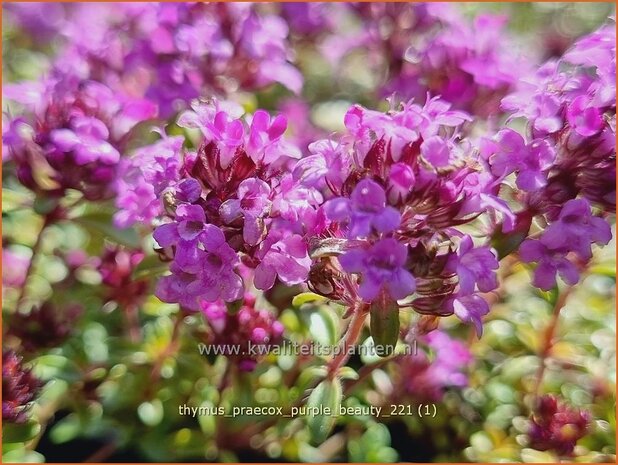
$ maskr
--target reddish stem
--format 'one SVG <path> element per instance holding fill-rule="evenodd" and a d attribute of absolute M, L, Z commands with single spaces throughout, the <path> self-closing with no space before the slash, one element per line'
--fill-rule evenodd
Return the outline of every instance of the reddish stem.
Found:
<path fill-rule="evenodd" d="M 368 313 L 368 307 L 365 303 L 358 307 L 356 312 L 354 312 L 343 339 L 338 354 L 328 363 L 328 378 L 333 379 L 336 375 L 338 371 L 348 360 L 351 354 L 351 348 L 358 340 L 364 325 L 366 317 Z"/>
<path fill-rule="evenodd" d="M 556 330 L 558 325 L 560 313 L 564 307 L 567 299 L 571 292 L 572 288 L 568 288 L 567 290 L 559 295 L 554 306 L 550 322 L 545 331 L 541 347 L 539 353 L 539 357 L 541 362 L 536 374 L 536 379 L 534 392 L 537 397 L 540 395 L 540 391 L 543 378 L 546 368 L 546 360 L 550 354 L 552 349 Z"/>
<path fill-rule="evenodd" d="M 140 339 L 139 312 L 138 306 L 134 304 L 128 304 L 123 310 L 126 322 L 129 339 L 132 343 L 138 343 Z"/>

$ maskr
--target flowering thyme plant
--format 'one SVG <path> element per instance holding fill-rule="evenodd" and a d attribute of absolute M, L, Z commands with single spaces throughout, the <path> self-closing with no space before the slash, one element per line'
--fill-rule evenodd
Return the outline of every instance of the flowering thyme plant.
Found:
<path fill-rule="evenodd" d="M 198 3 L 40 4 L 5 4 L 6 77 L 3 83 L 3 460 L 13 462 L 70 460 L 386 462 L 403 461 L 603 461 L 615 459 L 614 374 L 612 303 L 615 296 L 614 226 L 615 222 L 616 39 L 614 19 L 604 5 L 547 14 L 551 6 L 499 5 L 498 12 L 473 4 Z"/>

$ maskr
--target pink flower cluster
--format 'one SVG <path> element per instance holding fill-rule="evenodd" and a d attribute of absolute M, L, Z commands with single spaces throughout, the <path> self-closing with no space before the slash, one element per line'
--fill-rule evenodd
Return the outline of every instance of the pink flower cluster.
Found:
<path fill-rule="evenodd" d="M 606 245 L 612 237 L 607 216 L 615 212 L 615 28 L 610 24 L 579 40 L 560 59 L 543 64 L 536 72 L 510 46 L 502 17 L 479 16 L 471 24 L 446 4 L 283 5 L 269 10 L 254 4 L 129 4 L 48 8 L 49 18 L 34 14 L 30 6 L 13 5 L 8 9 L 25 26 L 62 36 L 53 65 L 42 82 L 5 85 L 3 91 L 20 115 L 4 117 L 2 151 L 20 183 L 38 195 L 61 199 L 71 190 L 78 190 L 86 201 L 115 200 L 115 226 L 152 228 L 159 255 L 169 262 L 169 273 L 159 280 L 155 293 L 160 299 L 197 313 L 209 305 L 234 305 L 255 289 L 268 292 L 279 284 L 310 290 L 349 307 L 383 305 L 438 317 L 453 314 L 482 334 L 482 319 L 489 311 L 486 294 L 498 288 L 499 258 L 515 251 L 525 263 L 535 263 L 533 284 L 545 290 L 555 287 L 557 274 L 572 286 L 592 256 L 592 244 Z M 386 56 L 386 81 L 378 93 L 395 93 L 386 112 L 353 105 L 344 116 L 344 133 L 325 136 L 309 122 L 309 103 L 297 97 L 278 104 L 296 120 L 289 132 L 287 117 L 259 109 L 250 113 L 226 98 L 278 82 L 298 95 L 302 89 L 302 76 L 293 64 L 292 44 L 303 36 L 335 60 L 361 46 L 369 50 L 369 67 Z M 111 248 L 104 255 L 100 270 L 114 300 L 122 299 L 122 289 L 129 286 L 131 297 L 140 298 L 146 288 L 131 281 L 131 272 L 142 257 L 141 252 Z M 351 15 L 367 28 L 347 38 L 335 33 L 337 15 Z M 160 139 L 137 149 L 132 143 L 148 124 Z M 515 121 L 523 122 L 526 130 L 518 131 Z M 8 280 L 20 283 L 22 272 Z M 158 116 L 175 125 L 152 120 Z"/>
<path fill-rule="evenodd" d="M 282 136 L 288 122 L 281 116 L 272 119 L 264 110 L 243 118 L 240 109 L 214 102 L 197 104 L 179 117 L 178 124 L 183 127 L 199 129 L 204 136 L 196 153 L 183 152 L 174 183 L 161 193 L 168 212 L 168 220 L 155 230 L 154 237 L 160 247 L 170 250 L 173 259 L 171 266 L 172 275 L 162 278 L 156 293 L 163 301 L 180 303 L 186 309 L 199 310 L 201 301 L 234 301 L 242 296 L 248 284 L 241 279 L 241 268 L 255 269 L 253 283 L 258 289 L 269 290 L 277 278 L 286 285 L 302 284 L 307 279 L 310 263 L 305 236 L 319 224 L 317 208 L 321 200 L 320 193 L 302 185 L 294 179 L 288 168 L 301 153 Z"/>
<path fill-rule="evenodd" d="M 10 9 L 19 21 L 36 32 L 40 30 L 41 23 L 63 40 L 53 67 L 60 72 L 74 72 L 83 79 L 93 79 L 133 96 L 144 97 L 158 106 L 160 115 L 167 118 L 186 106 L 191 99 L 210 94 L 225 96 L 238 90 L 253 90 L 277 82 L 297 93 L 301 90 L 303 77 L 291 62 L 292 55 L 287 44 L 288 26 L 278 15 L 262 13 L 258 6 L 247 3 L 180 3 L 170 4 L 154 3 L 119 3 L 110 8 L 104 4 L 72 5 L 46 19 L 35 14 L 40 5 L 13 5 Z"/>
<path fill-rule="evenodd" d="M 615 154 L 616 101 L 615 96 L 616 36 L 614 27 L 606 26 L 580 40 L 560 60 L 547 62 L 534 74 L 522 80 L 517 91 L 503 99 L 502 106 L 511 114 L 511 118 L 523 118 L 527 125 L 527 133 L 523 135 L 511 129 L 504 129 L 483 147 L 492 171 L 505 185 L 509 185 L 509 175 L 515 174 L 515 184 L 521 191 L 518 199 L 529 216 L 526 231 L 533 216 L 548 225 L 539 238 L 527 238 L 521 247 L 520 256 L 524 262 L 537 262 L 533 284 L 547 291 L 555 286 L 558 273 L 567 284 L 574 285 L 579 279 L 579 267 L 592 257 L 591 244 L 608 244 L 611 237 L 609 223 L 594 214 L 595 209 L 604 212 L 615 212 L 615 183 L 616 177 Z"/>

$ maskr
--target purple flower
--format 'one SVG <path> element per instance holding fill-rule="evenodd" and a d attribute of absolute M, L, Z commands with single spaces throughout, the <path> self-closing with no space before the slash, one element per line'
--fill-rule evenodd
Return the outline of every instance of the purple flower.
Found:
<path fill-rule="evenodd" d="M 429 374 L 435 383 L 443 387 L 448 387 L 453 386 L 462 387 L 468 385 L 468 378 L 464 370 L 470 365 L 473 360 L 472 354 L 465 344 L 457 340 L 452 338 L 445 332 L 437 330 L 431 332 L 425 336 L 429 347 L 435 352 L 435 358 L 429 367 Z"/>
<path fill-rule="evenodd" d="M 591 105 L 590 98 L 585 95 L 581 95 L 573 100 L 569 106 L 567 112 L 567 119 L 572 128 L 579 134 L 582 136 L 587 137 L 593 136 L 603 128 L 604 124 L 601 111 L 596 107 Z"/>
<path fill-rule="evenodd" d="M 542 66 L 534 76 L 524 79 L 520 84 L 520 89 L 502 99 L 501 107 L 512 114 L 510 118 L 523 117 L 530 121 L 534 130 L 543 135 L 555 133 L 562 127 L 563 122 L 559 114 L 561 107 L 561 101 L 551 88 L 560 88 L 564 85 L 562 81 L 564 76 L 558 73 L 558 62 L 549 62 Z"/>
<path fill-rule="evenodd" d="M 359 289 L 359 295 L 366 301 L 371 301 L 377 298 L 381 290 L 385 291 L 395 300 L 403 299 L 414 292 L 416 288 L 415 279 L 412 274 L 405 269 L 407 257 L 407 247 L 391 237 L 379 241 L 364 249 L 353 249 L 338 258 L 342 268 L 349 273 L 359 273 L 361 277 L 361 283 Z"/>
<path fill-rule="evenodd" d="M 257 256 L 261 260 L 256 268 L 254 281 L 255 287 L 261 290 L 269 290 L 274 284 L 277 276 L 286 286 L 303 283 L 307 278 L 311 261 L 307 254 L 307 247 L 301 236 L 296 234 L 286 235 L 286 231 L 276 230 L 270 232 L 261 245 Z"/>
<path fill-rule="evenodd" d="M 534 272 L 533 285 L 539 288 L 547 291 L 552 289 L 556 284 L 556 275 L 558 272 L 566 284 L 575 285 L 579 279 L 579 272 L 576 266 L 566 258 L 566 251 L 563 249 L 551 249 L 544 245 L 541 241 L 529 239 L 522 243 L 519 250 L 520 259 L 524 262 L 537 262 L 538 264 Z"/>
<path fill-rule="evenodd" d="M 316 211 L 316 207 L 322 202 L 322 197 L 318 191 L 314 189 L 301 184 L 295 180 L 292 174 L 288 173 L 283 176 L 276 188 L 276 193 L 272 209 L 273 215 L 279 215 L 284 219 L 295 223 L 300 218 L 305 218 L 309 215 L 314 215 Z M 303 226 L 306 226 L 303 220 Z"/>
<path fill-rule="evenodd" d="M 260 241 L 265 232 L 264 217 L 268 213 L 272 203 L 269 198 L 271 191 L 270 186 L 265 182 L 256 178 L 252 178 L 242 181 L 238 189 L 238 199 L 231 199 L 224 202 L 220 207 L 219 212 L 223 221 L 229 224 L 241 216 L 244 220 L 243 237 L 246 243 L 252 246 L 257 245 Z"/>
<path fill-rule="evenodd" d="M 399 226 L 401 218 L 397 210 L 390 206 L 386 205 L 386 195 L 383 188 L 375 182 L 369 179 L 364 179 L 357 184 L 352 193 L 350 199 L 342 198 L 333 199 L 323 204 L 327 216 L 330 220 L 339 222 L 349 220 L 349 228 L 348 237 L 355 238 L 368 237 L 373 229 L 379 233 L 387 233 L 393 231 Z"/>
<path fill-rule="evenodd" d="M 216 100 L 210 103 L 194 103 L 191 110 L 187 110 L 179 116 L 177 124 L 181 127 L 199 129 L 207 140 L 216 142 L 220 152 L 220 162 L 223 169 L 227 168 L 235 154 L 236 150 L 243 144 L 245 136 L 245 129 L 240 117 L 244 111 L 233 103 Z"/>
<path fill-rule="evenodd" d="M 97 200 L 109 198 L 113 193 L 112 187 L 120 157 L 121 141 L 134 125 L 155 115 L 155 108 L 145 102 L 127 97 L 120 93 L 115 94 L 111 89 L 98 82 L 83 80 L 72 74 L 62 74 L 41 82 L 5 86 L 3 90 L 8 98 L 22 103 L 26 109 L 24 116 L 17 119 L 14 124 L 17 128 L 9 131 L 7 140 L 3 141 L 8 147 L 13 161 L 17 166 L 18 178 L 27 188 L 52 196 L 63 196 L 67 188 L 79 190 L 87 200 Z"/>
<path fill-rule="evenodd" d="M 233 269 L 240 261 L 235 251 L 227 244 L 223 232 L 216 226 L 204 223 L 205 216 L 201 207 L 193 205 L 180 205 L 177 210 L 178 222 L 165 224 L 155 230 L 154 237 L 161 247 L 176 245 L 176 253 L 170 269 L 173 274 L 163 277 L 159 282 L 155 293 L 163 302 L 177 302 L 188 309 L 198 310 L 200 300 L 213 301 L 220 299 L 227 301 L 237 300 L 242 294 L 243 284 L 241 279 Z"/>
<path fill-rule="evenodd" d="M 73 152 L 75 161 L 79 165 L 84 165 L 98 160 L 108 164 L 113 164 L 118 162 L 120 155 L 117 150 L 106 141 L 110 135 L 108 129 L 103 122 L 96 118 L 83 116 L 72 119 L 71 124 L 74 129 L 56 129 L 51 131 L 49 136 L 51 141 L 55 145 L 57 149 L 63 152 Z"/>
<path fill-rule="evenodd" d="M 32 131 L 32 129 L 23 117 L 19 117 L 12 119 L 5 113 L 3 113 L 2 120 L 2 163 L 8 162 L 12 157 L 12 152 L 16 151 L 21 152 L 25 147 L 26 142 L 28 138 L 28 132 Z"/>
<path fill-rule="evenodd" d="M 584 199 L 574 199 L 567 202 L 562 209 L 557 220 L 548 226 L 539 240 L 528 239 L 520 246 L 520 256 L 523 262 L 538 262 L 534 274 L 533 285 L 548 291 L 556 285 L 556 274 L 559 273 L 563 280 L 570 285 L 576 284 L 579 279 L 579 273 L 577 268 L 567 257 L 568 252 L 573 252 L 584 260 L 589 260 L 592 256 L 591 243 L 606 244 L 611 240 L 611 230 L 608 224 L 602 219 L 592 215 L 588 201 Z"/>
<path fill-rule="evenodd" d="M 252 90 L 278 82 L 297 93 L 302 89 L 302 74 L 288 61 L 291 56 L 287 39 L 288 31 L 285 22 L 275 15 L 268 14 L 249 4 L 216 5 L 212 4 L 186 4 L 162 5 L 154 3 L 138 5 L 126 3 L 113 6 L 95 5 L 90 8 L 77 7 L 67 11 L 66 18 L 58 27 L 62 37 L 58 37 L 60 51 L 54 67 L 60 70 L 77 70 L 83 76 L 103 82 L 117 90 L 122 90 L 134 95 L 138 94 L 157 104 L 162 115 L 166 118 L 185 108 L 190 100 L 205 95 L 228 95 L 238 90 Z"/>
<path fill-rule="evenodd" d="M 498 100 L 515 84 L 519 75 L 528 67 L 527 58 L 516 52 L 517 48 L 504 32 L 505 17 L 490 15 L 479 15 L 471 25 L 457 12 L 451 12 L 448 16 L 431 8 L 429 16 L 435 27 L 428 27 L 426 31 L 414 29 L 406 33 L 397 43 L 410 44 L 410 33 L 414 36 L 414 44 L 404 52 L 393 51 L 392 39 L 403 32 L 396 27 L 387 37 L 389 41 L 386 47 L 393 60 L 404 60 L 395 68 L 399 72 L 391 77 L 381 94 L 388 95 L 394 92 L 407 98 L 423 99 L 427 94 L 440 95 L 455 106 L 485 116 L 495 112 Z M 383 41 L 384 34 L 381 30 L 375 35 Z"/>
<path fill-rule="evenodd" d="M 336 192 L 340 189 L 349 172 L 349 167 L 350 163 L 349 156 L 345 151 L 341 144 L 329 139 L 324 139 L 311 143 L 308 148 L 311 154 L 299 160 L 296 164 L 294 170 L 294 175 L 304 184 L 310 187 L 322 188 L 326 185 L 332 186 Z"/>
<path fill-rule="evenodd" d="M 279 82 L 298 95 L 302 88 L 303 78 L 301 73 L 287 61 L 286 39 L 288 35 L 288 28 L 286 23 L 283 19 L 273 15 L 266 15 L 260 16 L 252 12 L 242 24 L 238 24 L 239 42 L 252 59 L 258 64 L 256 79 L 256 85 L 263 86 L 275 82 Z"/>
<path fill-rule="evenodd" d="M 301 153 L 297 148 L 285 141 L 282 137 L 287 127 L 287 121 L 284 115 L 279 115 L 272 119 L 266 111 L 262 110 L 257 110 L 252 118 L 247 141 L 245 146 L 247 153 L 252 160 L 257 163 L 270 164 L 276 161 L 281 157 L 301 158 Z"/>
<path fill-rule="evenodd" d="M 482 335 L 483 330 L 481 317 L 489 313 L 489 307 L 486 301 L 480 296 L 476 294 L 470 294 L 468 295 L 456 295 L 445 303 L 446 308 L 452 310 L 457 317 L 466 324 L 473 324 L 475 328 L 478 338 Z"/>
<path fill-rule="evenodd" d="M 164 190 L 175 183 L 179 177 L 180 152 L 184 139 L 180 137 L 166 137 L 150 146 L 140 148 L 131 158 L 122 160 L 119 166 L 118 180 L 116 182 L 116 205 L 119 210 L 114 217 L 115 224 L 122 228 L 130 226 L 135 223 L 149 223 L 156 217 L 162 213 L 162 206 L 158 197 Z"/>
<path fill-rule="evenodd" d="M 301 35 L 306 35 L 320 32 L 331 29 L 335 24 L 335 19 L 332 15 L 337 12 L 334 8 L 333 4 L 326 3 L 296 2 L 282 2 L 280 5 L 283 15 L 288 22 L 291 30 Z M 335 4 L 335 8 L 340 5 Z"/>
<path fill-rule="evenodd" d="M 168 247 L 177 243 L 181 240 L 186 241 L 195 241 L 204 230 L 205 226 L 205 214 L 202 207 L 195 205 L 180 205 L 176 210 L 176 218 L 175 222 L 161 225 L 154 231 L 154 238 L 161 247 Z"/>
<path fill-rule="evenodd" d="M 448 142 L 439 136 L 433 136 L 423 142 L 421 146 L 421 153 L 424 159 L 432 165 L 436 169 L 448 166 L 451 162 L 451 149 L 449 146 Z"/>
<path fill-rule="evenodd" d="M 616 30 L 615 18 L 612 23 L 604 26 L 590 34 L 580 39 L 576 43 L 563 57 L 564 61 L 574 64 L 596 69 L 596 78 L 591 84 L 589 91 L 594 96 L 593 101 L 595 106 L 602 107 L 615 107 L 616 101 Z"/>
<path fill-rule="evenodd" d="M 500 214 L 502 218 L 502 232 L 509 232 L 514 229 L 516 216 L 506 202 L 495 194 L 499 185 L 499 179 L 498 181 L 487 171 L 478 173 L 471 173 L 463 179 L 463 191 L 466 195 L 466 199 L 459 212 L 459 216 L 464 216 L 474 212 L 480 212 L 491 211 Z"/>
<path fill-rule="evenodd" d="M 537 139 L 527 144 L 519 133 L 510 129 L 504 129 L 497 134 L 496 139 L 495 155 L 490 158 L 491 169 L 496 176 L 505 176 L 513 172 L 517 172 L 517 186 L 521 189 L 528 191 L 535 191 L 547 185 L 547 170 L 551 167 L 555 157 L 555 152 L 546 140 Z"/>
<path fill-rule="evenodd" d="M 391 169 L 389 175 L 389 181 L 387 189 L 387 193 L 388 199 L 391 204 L 397 204 L 403 202 L 411 191 L 416 179 L 413 169 L 410 166 L 404 163 L 396 163 L 391 166 Z"/>
<path fill-rule="evenodd" d="M 499 266 L 498 261 L 494 253 L 489 249 L 485 247 L 474 248 L 474 245 L 470 236 L 466 235 L 461 241 L 457 252 L 457 256 L 451 255 L 449 262 L 446 267 L 448 271 L 456 272 L 459 278 L 460 293 L 466 295 L 474 292 L 476 285 L 481 292 L 489 292 L 497 287 L 497 280 L 495 271 Z"/>
<path fill-rule="evenodd" d="M 557 220 L 552 223 L 544 232 L 540 241 L 546 246 L 552 249 L 566 248 L 576 253 L 584 260 L 590 259 L 592 255 L 591 244 L 595 243 L 605 245 L 612 239 L 611 230 L 606 221 L 601 218 L 592 215 L 589 202 L 585 199 L 574 199 L 567 202 L 562 209 Z"/>

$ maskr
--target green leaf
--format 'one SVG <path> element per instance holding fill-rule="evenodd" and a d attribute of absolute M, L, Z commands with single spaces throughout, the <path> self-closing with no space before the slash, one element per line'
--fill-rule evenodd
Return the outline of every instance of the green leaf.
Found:
<path fill-rule="evenodd" d="M 602 275 L 611 278 L 616 279 L 616 263 L 599 263 L 591 266 L 590 271 L 592 274 Z"/>
<path fill-rule="evenodd" d="M 540 296 L 551 306 L 553 307 L 556 303 L 558 299 L 559 295 L 559 290 L 557 286 L 555 286 L 549 291 L 538 290 Z"/>
<path fill-rule="evenodd" d="M 159 424 L 162 420 L 164 415 L 163 406 L 159 399 L 155 399 L 149 402 L 148 401 L 141 403 L 138 407 L 137 412 L 140 419 L 145 425 L 150 426 L 155 426 Z"/>
<path fill-rule="evenodd" d="M 83 425 L 76 413 L 72 413 L 67 416 L 56 423 L 50 431 L 50 437 L 54 444 L 62 444 L 70 441 L 78 437 L 83 430 Z"/>
<path fill-rule="evenodd" d="M 303 304 L 312 302 L 316 302 L 318 303 L 323 302 L 327 300 L 326 298 L 317 294 L 310 292 L 305 292 L 299 294 L 293 298 L 292 303 L 293 308 L 300 308 Z"/>
<path fill-rule="evenodd" d="M 5 188 L 2 192 L 2 210 L 3 214 L 22 208 L 27 208 L 33 201 L 33 195 L 29 192 L 25 192 L 13 190 L 14 189 Z"/>
<path fill-rule="evenodd" d="M 318 409 L 322 408 L 322 411 L 330 408 L 330 415 L 322 414 L 307 416 L 307 421 L 311 436 L 311 440 L 312 444 L 321 444 L 328 437 L 334 426 L 336 421 L 336 417 L 342 400 L 342 386 L 338 379 L 329 380 L 327 379 L 318 384 L 309 397 L 307 406 L 314 409 Z"/>
<path fill-rule="evenodd" d="M 335 345 L 339 339 L 339 320 L 330 307 L 326 306 L 322 306 L 308 315 L 308 322 L 309 330 L 314 340 L 321 345 L 330 346 Z"/>
<path fill-rule="evenodd" d="M 4 423 L 2 430 L 2 439 L 3 443 L 21 443 L 29 441 L 38 435 L 42 426 L 33 420 L 31 420 L 22 424 L 18 424 Z"/>
<path fill-rule="evenodd" d="M 35 451 L 28 450 L 22 447 L 22 448 L 10 451 L 3 455 L 2 460 L 3 463 L 45 463 L 45 457 L 41 454 Z"/>
<path fill-rule="evenodd" d="M 388 298 L 380 299 L 373 302 L 370 308 L 370 328 L 377 355 L 383 357 L 392 355 L 398 340 L 400 327 L 399 316 L 399 308 L 396 301 Z"/>
<path fill-rule="evenodd" d="M 324 366 L 310 366 L 303 369 L 300 374 L 297 381 L 296 386 L 303 390 L 310 386 L 314 380 L 321 379 L 326 377 L 328 372 L 327 368 Z"/>
<path fill-rule="evenodd" d="M 337 376 L 342 379 L 346 379 L 357 380 L 359 377 L 358 373 L 351 367 L 346 366 L 342 366 L 339 370 L 338 369 Z"/>
<path fill-rule="evenodd" d="M 33 210 L 38 214 L 44 216 L 50 213 L 57 207 L 59 202 L 57 198 L 53 198 L 42 196 L 37 196 L 33 203 Z"/>
<path fill-rule="evenodd" d="M 119 229 L 114 226 L 110 215 L 102 212 L 88 213 L 82 216 L 74 218 L 74 222 L 80 225 L 93 234 L 98 235 L 102 235 L 107 238 L 109 238 L 118 243 L 133 248 L 139 248 L 140 244 L 140 239 L 136 231 L 132 228 L 124 229 Z"/>
<path fill-rule="evenodd" d="M 39 357 L 34 360 L 34 366 L 33 371 L 36 376 L 44 380 L 59 379 L 69 382 L 74 382 L 80 380 L 82 376 L 78 366 L 68 358 L 61 355 L 47 354 Z"/>
<path fill-rule="evenodd" d="M 350 462 L 377 463 L 389 463 L 396 462 L 398 458 L 398 454 L 394 449 L 390 447 L 391 438 L 388 429 L 385 425 L 371 421 L 367 423 L 367 430 L 361 437 L 351 439 L 348 443 L 348 449 L 350 456 Z"/>

